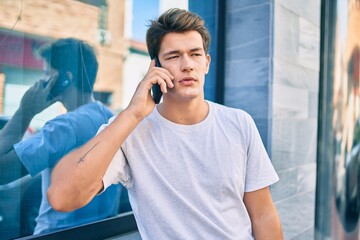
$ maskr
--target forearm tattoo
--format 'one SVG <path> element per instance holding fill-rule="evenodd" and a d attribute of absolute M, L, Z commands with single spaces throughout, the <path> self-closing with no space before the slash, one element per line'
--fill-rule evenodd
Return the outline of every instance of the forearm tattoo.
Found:
<path fill-rule="evenodd" d="M 76 163 L 78 164 L 82 162 L 84 162 L 86 155 L 92 150 L 100 143 L 98 141 L 94 146 L 89 149 L 82 157 L 80 157 L 79 161 Z"/>

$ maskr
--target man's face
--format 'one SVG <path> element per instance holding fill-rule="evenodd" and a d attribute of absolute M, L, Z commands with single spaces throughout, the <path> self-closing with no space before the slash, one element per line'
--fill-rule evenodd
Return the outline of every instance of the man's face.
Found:
<path fill-rule="evenodd" d="M 161 63 L 162 67 L 166 68 L 174 77 L 173 84 L 174 82 L 174 88 L 168 88 L 168 93 L 163 96 L 165 98 L 176 100 L 191 100 L 197 98 L 203 98 L 204 94 L 204 89 L 203 91 L 205 76 L 208 72 L 210 61 L 210 56 L 204 52 L 203 44 L 201 35 L 196 31 L 190 31 L 182 33 L 169 33 L 164 36 L 161 43 L 159 54 L 159 60 Z"/>

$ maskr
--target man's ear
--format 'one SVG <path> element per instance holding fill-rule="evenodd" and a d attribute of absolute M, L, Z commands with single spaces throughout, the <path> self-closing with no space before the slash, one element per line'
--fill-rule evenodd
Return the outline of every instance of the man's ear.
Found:
<path fill-rule="evenodd" d="M 208 53 L 206 56 L 206 69 L 205 74 L 208 74 L 209 69 L 211 61 L 211 57 Z"/>
<path fill-rule="evenodd" d="M 69 80 L 72 81 L 73 80 L 73 76 L 72 72 L 68 71 L 66 71 L 66 74 Z"/>

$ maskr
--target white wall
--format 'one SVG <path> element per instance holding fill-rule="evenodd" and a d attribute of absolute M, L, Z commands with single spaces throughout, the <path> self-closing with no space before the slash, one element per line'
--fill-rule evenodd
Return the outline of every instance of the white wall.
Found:
<path fill-rule="evenodd" d="M 135 53 L 130 53 L 126 58 L 124 65 L 124 75 L 122 99 L 122 109 L 126 108 L 132 97 L 133 93 L 134 93 L 139 82 L 140 81 L 142 80 L 146 73 L 149 67 L 150 61 L 150 57 L 148 56 L 143 55 Z"/>
<path fill-rule="evenodd" d="M 170 8 L 175 8 L 188 9 L 188 1 L 186 0 L 160 0 L 159 7 L 159 9 L 160 13 L 161 13 Z"/>

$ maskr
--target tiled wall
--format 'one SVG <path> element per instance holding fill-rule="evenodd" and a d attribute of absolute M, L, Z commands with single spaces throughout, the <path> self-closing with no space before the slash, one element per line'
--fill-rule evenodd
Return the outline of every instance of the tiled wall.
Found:
<path fill-rule="evenodd" d="M 229 106 L 243 109 L 252 115 L 258 127 L 265 145 L 269 153 L 271 153 L 271 129 L 269 128 L 271 125 L 271 70 L 272 66 L 271 55 L 271 31 L 272 33 L 271 12 L 272 5 L 268 0 L 246 1 L 227 1 L 226 32 L 226 49 L 225 54 L 226 58 L 225 73 L 225 104 Z"/>
<path fill-rule="evenodd" d="M 202 1 L 193 1 L 189 0 L 189 9 L 198 13 L 205 19 L 212 35 L 212 43 L 211 50 L 214 68 L 216 62 L 217 32 L 217 22 L 219 18 L 226 17 L 225 66 L 225 74 L 224 79 L 216 79 L 216 68 L 209 73 L 205 89 L 207 96 L 213 96 L 216 81 L 225 81 L 225 105 L 244 109 L 252 115 L 259 129 L 262 138 L 281 180 L 272 187 L 272 194 L 282 221 L 285 239 L 313 239 L 315 203 L 316 166 L 317 120 L 319 69 L 320 17 L 320 0 L 227 0 L 226 16 L 219 16 L 216 11 L 220 0 Z"/>
<path fill-rule="evenodd" d="M 272 188 L 273 197 L 277 205 L 284 229 L 285 239 L 313 239 L 314 226 L 316 171 L 317 131 L 318 91 L 319 77 L 320 21 L 320 0 L 305 0 L 301 1 L 293 0 L 275 0 L 274 11 L 274 52 L 273 56 L 272 135 L 272 159 L 281 181 Z"/>

